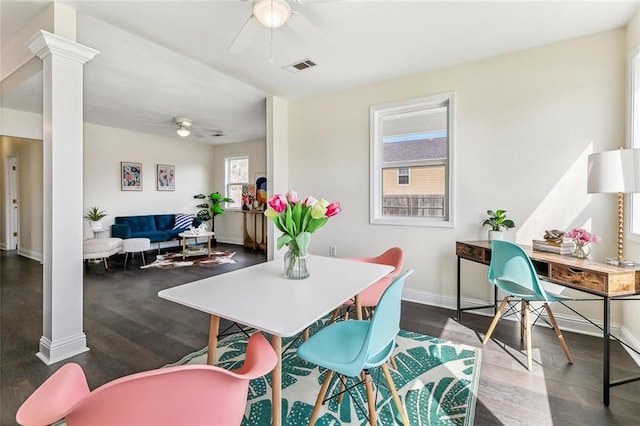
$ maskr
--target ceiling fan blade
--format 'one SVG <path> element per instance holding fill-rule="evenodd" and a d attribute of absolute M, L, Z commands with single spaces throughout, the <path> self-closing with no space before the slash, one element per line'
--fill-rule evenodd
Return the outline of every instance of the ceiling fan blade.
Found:
<path fill-rule="evenodd" d="M 290 27 L 293 30 L 301 37 L 313 46 L 316 46 L 322 48 L 328 46 L 328 41 L 324 34 L 307 19 L 297 11 L 292 11 L 291 15 L 287 23 Z"/>
<path fill-rule="evenodd" d="M 251 15 L 246 22 L 231 44 L 228 49 L 230 53 L 238 53 L 242 52 L 247 49 L 256 36 L 261 27 L 261 25 L 253 15 Z"/>

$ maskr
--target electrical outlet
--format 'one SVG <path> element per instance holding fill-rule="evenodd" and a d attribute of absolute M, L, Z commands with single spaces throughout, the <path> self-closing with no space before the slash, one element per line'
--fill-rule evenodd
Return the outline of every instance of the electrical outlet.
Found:
<path fill-rule="evenodd" d="M 329 247 L 329 255 L 333 257 L 337 256 L 336 255 L 336 246 L 333 246 L 333 245 Z"/>

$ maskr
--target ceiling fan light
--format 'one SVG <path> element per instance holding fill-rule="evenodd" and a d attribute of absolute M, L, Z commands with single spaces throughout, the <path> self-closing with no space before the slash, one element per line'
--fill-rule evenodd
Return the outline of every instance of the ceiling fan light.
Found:
<path fill-rule="evenodd" d="M 253 14 L 262 25 L 268 28 L 277 28 L 283 25 L 287 21 L 291 14 L 291 9 L 288 3 L 284 0 L 257 0 L 253 6 Z"/>
<path fill-rule="evenodd" d="M 184 126 L 179 126 L 177 130 L 176 131 L 177 134 L 182 137 L 186 137 L 190 135 L 190 130 L 188 127 Z"/>

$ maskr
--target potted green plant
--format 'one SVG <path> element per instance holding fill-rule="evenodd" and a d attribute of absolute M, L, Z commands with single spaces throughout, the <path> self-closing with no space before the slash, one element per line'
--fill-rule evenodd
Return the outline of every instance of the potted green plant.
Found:
<path fill-rule="evenodd" d="M 90 226 L 93 231 L 99 231 L 103 229 L 102 219 L 109 214 L 101 210 L 96 206 L 89 208 L 85 214 L 84 218 L 90 221 Z"/>
<path fill-rule="evenodd" d="M 493 240 L 503 240 L 503 229 L 507 230 L 511 228 L 515 227 L 515 223 L 511 220 L 506 218 L 506 210 L 499 210 L 501 209 L 495 211 L 491 210 L 487 210 L 488 217 L 482 221 L 482 225 L 491 227 L 488 237 L 490 241 Z"/>
<path fill-rule="evenodd" d="M 196 206 L 196 208 L 202 209 L 196 214 L 195 218 L 204 222 L 211 220 L 212 225 L 210 231 L 215 232 L 214 220 L 215 216 L 225 213 L 221 203 L 231 203 L 235 200 L 227 197 L 223 197 L 219 192 L 215 192 L 208 195 L 198 194 L 194 196 L 195 199 L 206 200 L 206 201 Z M 213 238 L 213 239 L 215 243 L 215 238 Z"/>

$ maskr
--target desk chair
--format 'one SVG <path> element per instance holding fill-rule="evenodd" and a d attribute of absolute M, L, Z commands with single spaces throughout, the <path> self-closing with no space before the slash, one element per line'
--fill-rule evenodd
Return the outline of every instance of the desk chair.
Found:
<path fill-rule="evenodd" d="M 325 399 L 326 394 L 334 372 L 338 373 L 341 383 L 350 393 L 352 388 L 365 383 L 370 425 L 376 425 L 375 401 L 373 396 L 372 381 L 369 369 L 381 367 L 391 394 L 404 424 L 409 425 L 406 413 L 402 406 L 386 363 L 395 348 L 395 339 L 399 329 L 401 310 L 401 294 L 405 280 L 414 270 L 410 270 L 394 280 L 382 295 L 370 321 L 358 320 L 341 321 L 328 325 L 312 336 L 298 348 L 297 354 L 301 358 L 327 370 L 308 425 L 313 425 L 317 419 L 321 405 L 338 394 Z M 363 380 L 354 386 L 347 387 L 344 376 L 353 377 L 360 376 Z M 358 399 L 352 398 L 354 402 Z"/>
<path fill-rule="evenodd" d="M 245 363 L 239 369 L 232 371 L 209 365 L 187 365 L 163 368 L 121 377 L 90 392 L 83 370 L 78 364 L 70 363 L 63 366 L 50 377 L 22 404 L 16 415 L 17 422 L 22 425 L 49 425 L 65 417 L 66 425 L 193 425 L 197 424 L 218 425 L 240 425 L 246 406 L 249 380 L 265 375 L 275 367 L 277 360 L 276 353 L 262 334 L 256 333 L 249 339 Z"/>
<path fill-rule="evenodd" d="M 550 308 L 548 303 L 571 300 L 571 298 L 547 291 L 541 284 L 534 267 L 528 255 L 520 246 L 506 241 L 494 240 L 492 244 L 491 260 L 489 268 L 488 280 L 508 295 L 503 299 L 487 331 L 482 343 L 487 344 L 498 322 L 501 318 L 506 305 L 509 304 L 509 308 L 505 315 L 516 313 L 520 304 L 520 329 L 521 341 L 526 336 L 527 366 L 528 370 L 532 371 L 531 334 L 531 325 L 529 317 L 531 312 L 537 315 L 534 324 L 540 316 L 543 308 L 532 309 L 529 302 L 543 302 L 543 306 L 546 311 L 552 326 L 569 363 L 573 363 L 572 356 Z"/>

